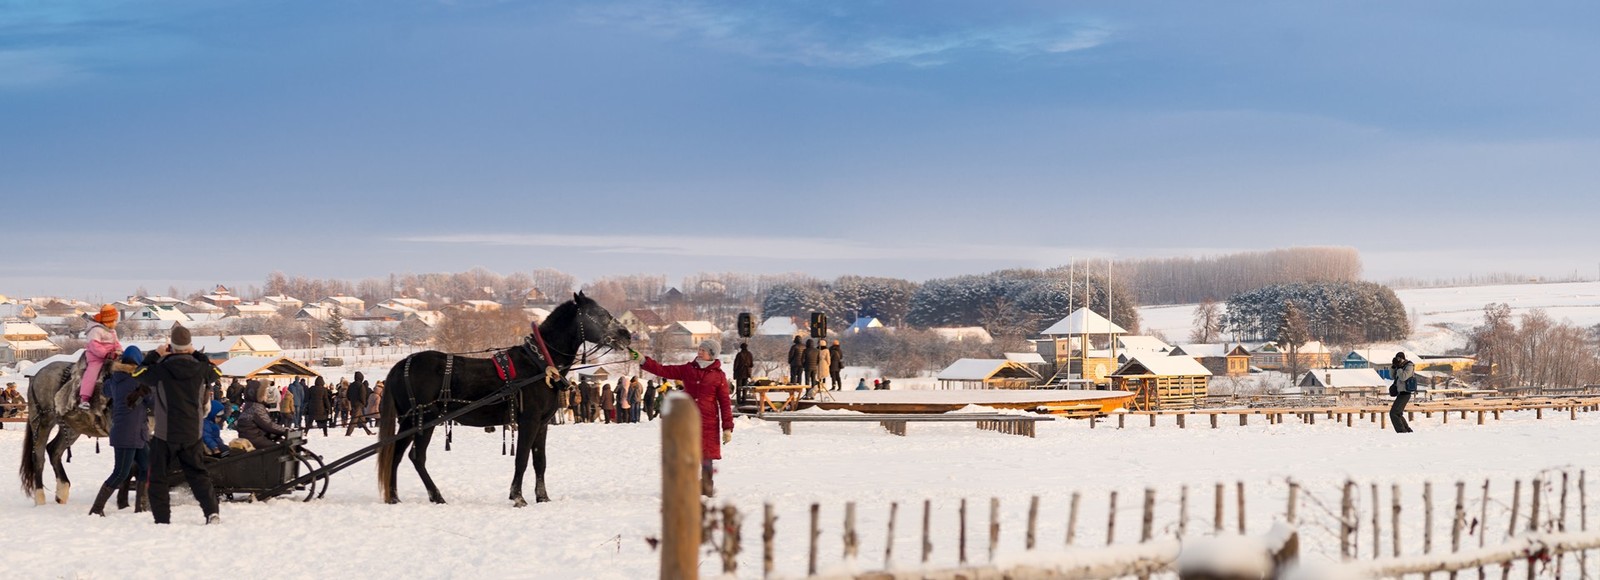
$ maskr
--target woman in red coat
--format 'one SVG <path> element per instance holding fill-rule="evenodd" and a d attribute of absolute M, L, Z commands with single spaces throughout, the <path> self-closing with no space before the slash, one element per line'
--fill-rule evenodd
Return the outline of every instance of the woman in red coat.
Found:
<path fill-rule="evenodd" d="M 714 495 L 713 476 L 713 460 L 721 459 L 721 445 L 730 441 L 733 423 L 728 382 L 717 357 L 719 346 L 714 340 L 705 340 L 699 346 L 696 358 L 689 363 L 667 366 L 647 357 L 642 357 L 641 369 L 666 379 L 682 381 L 684 391 L 697 403 L 702 425 L 702 495 L 709 497 Z M 639 352 L 630 350 L 630 355 L 636 360 L 641 358 Z"/>

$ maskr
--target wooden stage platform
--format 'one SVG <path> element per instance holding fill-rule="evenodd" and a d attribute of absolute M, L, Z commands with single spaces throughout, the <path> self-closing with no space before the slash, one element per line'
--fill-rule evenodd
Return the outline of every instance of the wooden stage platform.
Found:
<path fill-rule="evenodd" d="M 1134 395 L 1127 391 L 1074 390 L 974 389 L 970 390 L 936 390 L 836 391 L 830 392 L 831 397 L 822 397 L 818 400 L 807 399 L 800 402 L 801 408 L 814 407 L 827 410 L 841 409 L 867 413 L 894 413 L 898 414 L 941 413 L 959 410 L 970 405 L 1068 415 L 1103 415 L 1126 406 Z"/>

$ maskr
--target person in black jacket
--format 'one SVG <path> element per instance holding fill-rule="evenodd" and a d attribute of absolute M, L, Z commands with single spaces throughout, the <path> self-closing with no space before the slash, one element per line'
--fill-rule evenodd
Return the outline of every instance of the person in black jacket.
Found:
<path fill-rule="evenodd" d="M 155 428 L 150 443 L 151 482 L 149 496 L 152 513 L 156 524 L 170 524 L 170 489 L 173 466 L 180 468 L 209 524 L 220 523 L 216 498 L 205 466 L 201 461 L 203 446 L 201 435 L 203 418 L 211 400 L 206 395 L 207 384 L 220 376 L 220 372 L 203 353 L 195 353 L 189 330 L 181 325 L 173 325 L 169 344 L 162 345 L 144 359 L 143 364 L 133 375 L 142 387 L 129 397 L 141 397 L 150 392 L 154 393 Z"/>
<path fill-rule="evenodd" d="M 267 409 L 275 406 L 280 402 L 279 395 L 275 387 L 252 380 L 248 384 L 245 404 L 241 409 L 240 416 L 234 425 L 240 437 L 250 441 L 253 449 L 262 449 L 276 445 L 289 434 L 289 430 L 272 420 Z"/>
<path fill-rule="evenodd" d="M 306 406 L 309 424 L 321 428 L 324 438 L 328 434 L 327 429 L 330 411 L 333 406 L 332 395 L 323 378 L 318 376 L 308 391 L 308 400 Z"/>
<path fill-rule="evenodd" d="M 788 362 L 790 370 L 789 384 L 794 385 L 802 384 L 802 371 L 804 363 L 803 351 L 801 344 L 801 337 L 796 335 L 788 354 Z"/>
<path fill-rule="evenodd" d="M 350 407 L 350 419 L 347 425 L 346 436 L 352 435 L 355 428 L 358 424 L 366 434 L 373 435 L 367 424 L 370 417 L 365 413 L 370 392 L 367 383 L 361 371 L 357 371 L 347 390 L 347 396 Z"/>
<path fill-rule="evenodd" d="M 828 374 L 830 373 L 833 390 L 840 390 L 843 384 L 841 376 L 843 366 L 842 349 L 839 339 L 835 339 L 829 349 L 830 353 Z"/>

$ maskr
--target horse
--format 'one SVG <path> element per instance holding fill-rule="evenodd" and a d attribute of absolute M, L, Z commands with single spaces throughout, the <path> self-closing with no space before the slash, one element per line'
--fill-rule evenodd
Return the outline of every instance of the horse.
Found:
<path fill-rule="evenodd" d="M 43 468 L 47 456 L 56 478 L 56 502 L 61 505 L 68 502 L 71 484 L 63 465 L 63 456 L 81 435 L 104 436 L 110 431 L 110 404 L 101 389 L 97 389 L 91 399 L 91 409 L 86 412 L 77 411 L 79 376 L 83 373 L 85 362 L 81 356 L 76 362 L 58 361 L 46 365 L 30 378 L 28 389 L 28 415 L 19 470 L 22 491 L 40 505 L 45 503 Z M 49 439 L 50 431 L 58 428 L 55 437 Z M 111 365 L 107 364 L 102 377 L 109 373 Z"/>
<path fill-rule="evenodd" d="M 435 427 L 424 428 L 409 436 L 393 439 L 397 432 L 406 431 L 485 397 L 516 380 L 520 385 L 506 401 L 486 405 L 454 419 L 459 424 L 479 427 L 504 426 L 510 421 L 516 425 L 515 470 L 509 497 L 517 508 L 526 506 L 521 483 L 531 454 L 536 477 L 536 502 L 550 502 L 545 486 L 546 438 L 550 421 L 557 409 L 557 388 L 566 388 L 563 377 L 587 342 L 614 350 L 626 350 L 632 336 L 610 313 L 580 291 L 548 315 L 522 343 L 497 352 L 493 359 L 471 358 L 435 351 L 416 352 L 397 363 L 387 374 L 380 409 L 380 438 L 388 442 L 378 448 L 378 473 L 380 497 L 388 504 L 400 503 L 395 487 L 400 457 L 411 447 L 409 456 L 433 503 L 446 503 L 426 469 L 427 451 Z"/>

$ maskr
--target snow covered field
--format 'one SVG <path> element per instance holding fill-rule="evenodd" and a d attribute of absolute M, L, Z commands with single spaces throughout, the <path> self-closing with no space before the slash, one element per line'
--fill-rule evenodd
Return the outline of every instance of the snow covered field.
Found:
<path fill-rule="evenodd" d="M 822 566 L 841 567 L 840 526 L 845 501 L 858 501 L 864 570 L 880 565 L 889 502 L 901 502 L 895 559 L 904 567 L 914 562 L 923 499 L 933 500 L 934 564 L 955 564 L 956 502 L 969 498 L 969 556 L 980 563 L 987 546 L 988 497 L 1000 497 L 1003 516 L 1001 559 L 1019 556 L 1028 496 L 1041 495 L 1040 544 L 1060 546 L 1071 491 L 1084 492 L 1078 545 L 1104 546 L 1107 492 L 1121 490 L 1117 543 L 1130 543 L 1138 534 L 1139 500 L 1146 485 L 1158 488 L 1157 531 L 1173 534 L 1179 485 L 1191 485 L 1191 534 L 1210 529 L 1211 485 L 1229 483 L 1228 527 L 1233 529 L 1232 484 L 1242 480 L 1249 490 L 1249 529 L 1260 534 L 1283 512 L 1286 476 L 1305 482 L 1307 495 L 1337 510 L 1337 488 L 1345 478 L 1383 484 L 1400 483 L 1411 511 L 1420 501 L 1422 481 L 1433 480 L 1442 514 L 1449 485 L 1461 479 L 1474 491 L 1487 476 L 1503 495 L 1513 478 L 1527 478 L 1546 468 L 1600 465 L 1600 415 L 1584 415 L 1577 421 L 1516 417 L 1486 426 L 1418 420 L 1417 433 L 1403 437 L 1370 425 L 1350 429 L 1332 422 L 1177 430 L 1167 421 L 1154 430 L 1142 422 L 1123 431 L 1070 420 L 1040 425 L 1038 439 L 980 431 L 964 424 L 913 424 L 907 437 L 891 436 L 874 424 L 801 424 L 787 437 L 774 425 L 741 419 L 717 476 L 721 497 L 750 514 L 744 533 L 743 575 L 760 573 L 760 504 L 771 501 L 778 510 L 778 571 L 793 576 L 804 575 L 808 505 L 822 503 Z M 553 427 L 548 485 L 554 502 L 514 510 L 506 499 L 512 461 L 500 453 L 500 435 L 458 428 L 453 452 L 444 452 L 437 438 L 429 465 L 450 504 L 431 505 L 410 466 L 401 469 L 401 506 L 379 504 L 372 462 L 337 475 L 326 500 L 224 504 L 222 526 L 206 528 L 192 500 L 175 494 L 174 525 L 159 528 L 127 509 L 102 519 L 85 516 L 94 489 L 110 469 L 110 453 L 94 454 L 92 443 L 80 442 L 68 470 L 76 482 L 71 504 L 36 507 L 17 490 L 0 494 L 0 537 L 7 575 L 26 578 L 217 577 L 327 578 L 348 577 L 639 578 L 653 576 L 658 562 L 645 540 L 659 533 L 659 424 L 579 425 Z M 1308 501 L 1301 509 L 1308 551 L 1323 557 L 1338 550 L 1332 517 Z M 312 435 L 311 448 L 335 457 L 368 443 L 371 438 Z M 17 465 L 21 433 L 14 424 L 0 433 L 0 466 Z M 1491 506 L 1491 529 L 1503 530 L 1506 507 Z M 1421 537 L 1415 521 L 1405 537 Z"/>
<path fill-rule="evenodd" d="M 1543 309 L 1555 321 L 1567 321 L 1580 326 L 1600 325 L 1600 282 L 1570 283 L 1506 285 L 1397 290 L 1396 294 L 1405 306 L 1417 318 L 1413 336 L 1398 346 L 1417 352 L 1435 354 L 1465 345 L 1468 330 L 1481 323 L 1484 305 L 1505 302 L 1516 317 L 1535 309 Z M 1186 342 L 1193 327 L 1194 305 L 1141 307 L 1142 331 L 1146 333 L 1159 331 L 1172 342 Z"/>

